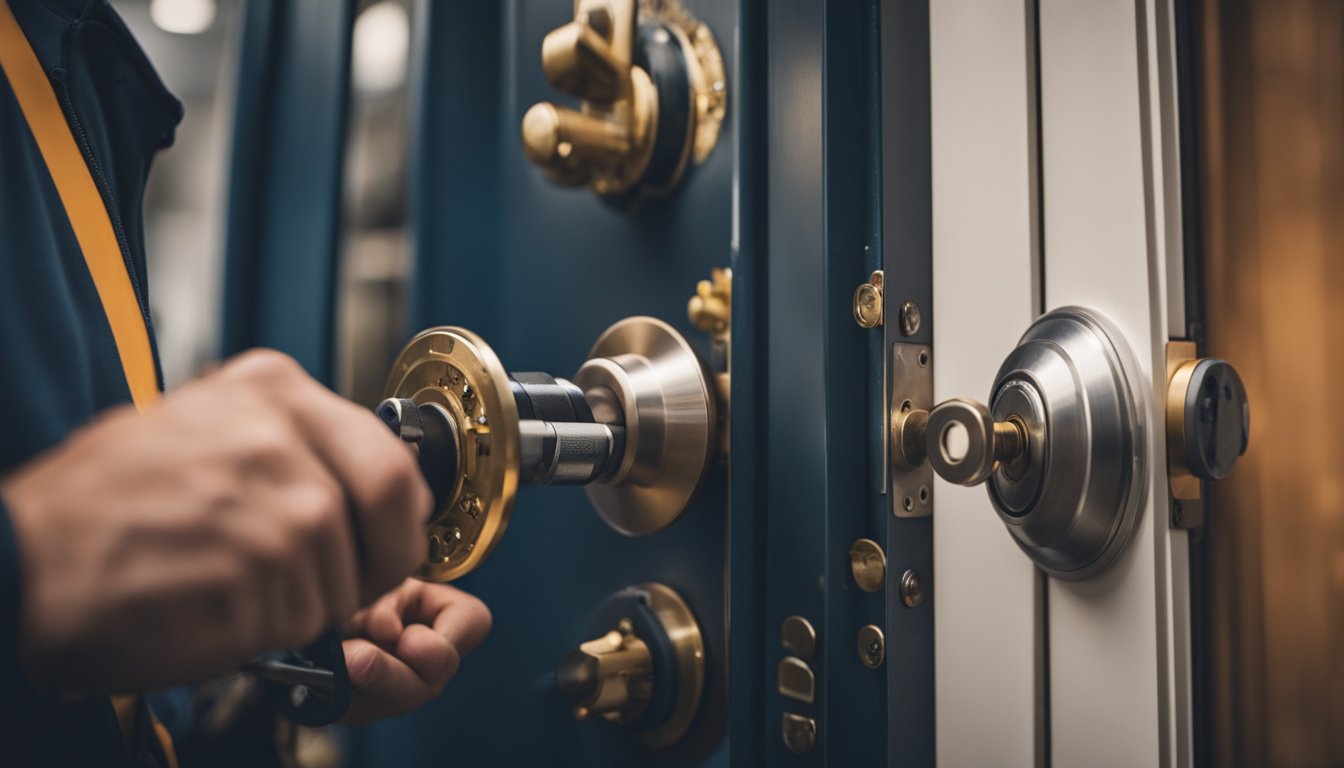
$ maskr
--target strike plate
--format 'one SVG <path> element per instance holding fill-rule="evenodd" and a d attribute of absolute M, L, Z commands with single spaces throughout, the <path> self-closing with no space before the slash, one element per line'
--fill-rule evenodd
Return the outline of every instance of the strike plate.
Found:
<path fill-rule="evenodd" d="M 888 424 L 896 423 L 896 417 L 902 410 L 917 409 L 927 411 L 933 409 L 932 364 L 931 348 L 927 345 L 896 343 L 892 347 L 889 383 Z M 897 517 L 924 517 L 932 514 L 934 486 L 933 482 L 934 472 L 929 462 L 925 461 L 910 469 L 894 467 L 895 462 L 889 461 L 890 493 L 893 514 Z M 895 435 L 888 434 L 888 444 Z M 892 453 L 889 445 L 888 454 Z"/>

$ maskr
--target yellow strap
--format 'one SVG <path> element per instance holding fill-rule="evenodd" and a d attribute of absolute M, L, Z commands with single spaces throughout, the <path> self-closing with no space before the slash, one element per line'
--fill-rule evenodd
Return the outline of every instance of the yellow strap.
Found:
<path fill-rule="evenodd" d="M 53 180 L 108 319 L 133 402 L 140 410 L 159 398 L 157 377 L 147 328 L 111 220 L 82 153 L 75 140 L 47 76 L 6 1 L 0 0 L 0 68 L 9 82 Z M 113 698 L 113 705 L 126 736 L 133 727 L 139 697 L 121 696 Z M 153 726 L 171 768 L 178 766 L 170 734 L 156 719 Z"/>
<path fill-rule="evenodd" d="M 0 0 L 0 63 L 35 139 L 60 197 L 108 319 L 133 402 L 141 410 L 159 397 L 157 377 L 147 328 L 115 232 L 101 196 L 43 68 L 12 13 L 7 0 Z"/>

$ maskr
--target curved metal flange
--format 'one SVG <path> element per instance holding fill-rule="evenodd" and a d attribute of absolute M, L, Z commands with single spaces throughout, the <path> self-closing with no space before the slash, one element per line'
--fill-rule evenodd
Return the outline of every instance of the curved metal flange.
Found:
<path fill-rule="evenodd" d="M 457 327 L 435 327 L 422 332 L 410 341 L 393 365 L 385 389 L 385 398 L 407 398 L 420 405 L 434 403 L 447 412 L 459 435 L 461 475 L 453 489 L 427 523 L 427 554 L 417 576 L 426 580 L 446 582 L 466 574 L 480 564 L 500 540 L 508 524 L 518 487 L 519 419 L 507 372 L 489 346 L 473 332 Z"/>
<path fill-rule="evenodd" d="M 635 589 L 646 592 L 648 606 L 656 615 L 674 651 L 676 662 L 676 692 L 671 713 L 666 720 L 639 734 L 651 748 L 660 749 L 670 746 L 680 740 L 690 728 L 697 713 L 704 689 L 706 662 L 703 636 L 693 613 L 687 603 L 672 588 L 653 582 L 638 585 Z"/>
<path fill-rule="evenodd" d="M 715 445 L 716 406 L 714 390 L 698 357 L 686 339 L 666 322 L 649 317 L 630 317 L 615 324 L 602 334 L 573 380 L 591 402 L 610 403 L 613 409 L 593 409 L 598 421 L 624 421 L 626 446 L 620 467 L 612 476 L 586 486 L 587 494 L 600 515 L 612 527 L 625 535 L 640 536 L 660 531 L 675 521 L 685 510 L 707 470 Z"/>
<path fill-rule="evenodd" d="M 1013 472 L 997 471 L 989 481 L 990 498 L 1017 543 L 1040 567 L 1059 579 L 1082 580 L 1104 571 L 1116 560 L 1136 530 L 1144 504 L 1148 474 L 1146 389 L 1137 362 L 1119 330 L 1100 313 L 1076 306 L 1054 310 L 1035 321 L 1002 365 L 994 383 L 991 407 L 996 422 L 1016 417 L 1026 431 L 1031 457 Z"/>

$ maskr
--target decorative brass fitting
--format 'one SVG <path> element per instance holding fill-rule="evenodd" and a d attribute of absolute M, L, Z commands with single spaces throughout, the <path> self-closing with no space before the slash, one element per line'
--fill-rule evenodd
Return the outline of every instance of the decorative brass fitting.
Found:
<path fill-rule="evenodd" d="M 582 100 L 578 110 L 541 101 L 524 115 L 521 128 L 525 155 L 557 183 L 574 186 L 587 184 L 599 195 L 616 197 L 639 187 L 657 195 L 674 187 L 689 161 L 703 162 L 715 146 L 727 104 L 724 64 L 712 32 L 682 8 L 679 2 L 646 0 L 637 6 L 635 0 L 575 0 L 574 20 L 548 34 L 542 44 L 542 70 L 549 84 L 561 93 Z M 650 56 L 650 50 L 663 46 L 677 51 L 674 57 Z"/>
<path fill-rule="evenodd" d="M 853 297 L 853 314 L 856 322 L 861 328 L 870 329 L 883 325 L 884 303 L 884 270 L 877 270 L 872 272 L 868 281 L 860 285 L 856 290 Z"/>
<path fill-rule="evenodd" d="M 690 323 L 710 335 L 712 347 L 711 366 L 719 403 L 719 452 L 721 457 L 729 457 L 731 449 L 730 410 L 731 392 L 731 312 L 732 268 L 712 268 L 710 279 L 698 281 L 695 294 L 688 301 L 687 312 Z"/>

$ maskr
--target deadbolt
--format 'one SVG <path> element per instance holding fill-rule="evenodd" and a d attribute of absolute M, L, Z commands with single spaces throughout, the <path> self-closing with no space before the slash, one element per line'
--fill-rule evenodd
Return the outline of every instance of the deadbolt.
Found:
<path fill-rule="evenodd" d="M 702 697 L 705 675 L 705 651 L 700 628 L 687 603 L 673 590 L 660 584 L 648 583 L 624 589 L 608 598 L 600 607 L 592 625 L 599 637 L 583 643 L 564 657 L 556 670 L 557 687 L 569 700 L 578 719 L 600 718 L 636 729 L 649 747 L 664 748 L 678 741 L 690 727 Z"/>
<path fill-rule="evenodd" d="M 985 482 L 992 502 L 1016 542 L 1041 568 L 1062 579 L 1083 579 L 1104 571 L 1119 555 L 1137 527 L 1148 476 L 1144 388 L 1137 365 L 1123 337 L 1103 315 L 1087 309 L 1067 307 L 1046 314 L 1033 323 L 997 372 L 989 406 L 963 397 L 946 401 L 927 411 L 898 405 L 892 412 L 891 451 L 895 470 L 905 470 L 926 461 L 945 479 L 965 486 Z"/>
<path fill-rule="evenodd" d="M 727 105 L 724 62 L 712 32 L 674 0 L 575 0 L 574 20 L 548 34 L 542 44 L 542 68 L 547 81 L 557 91 L 582 100 L 579 110 L 544 102 L 534 105 L 525 115 L 521 125 L 524 154 L 558 184 L 587 185 L 601 196 L 622 196 L 636 191 L 657 196 L 675 187 L 690 162 L 704 162 L 716 144 Z"/>
<path fill-rule="evenodd" d="M 485 341 L 464 328 L 431 328 L 412 339 L 394 364 L 378 412 L 388 426 L 418 448 L 421 468 L 435 496 L 436 511 L 427 525 L 427 555 L 419 577 L 439 581 L 454 580 L 475 568 L 497 544 L 508 524 L 518 485 L 584 485 L 593 504 L 608 525 L 629 536 L 646 535 L 666 528 L 684 512 L 705 473 L 716 446 L 716 399 L 714 387 L 689 343 L 674 328 L 654 318 L 636 317 L 621 321 L 604 332 L 571 382 L 542 373 L 508 373 Z"/>

